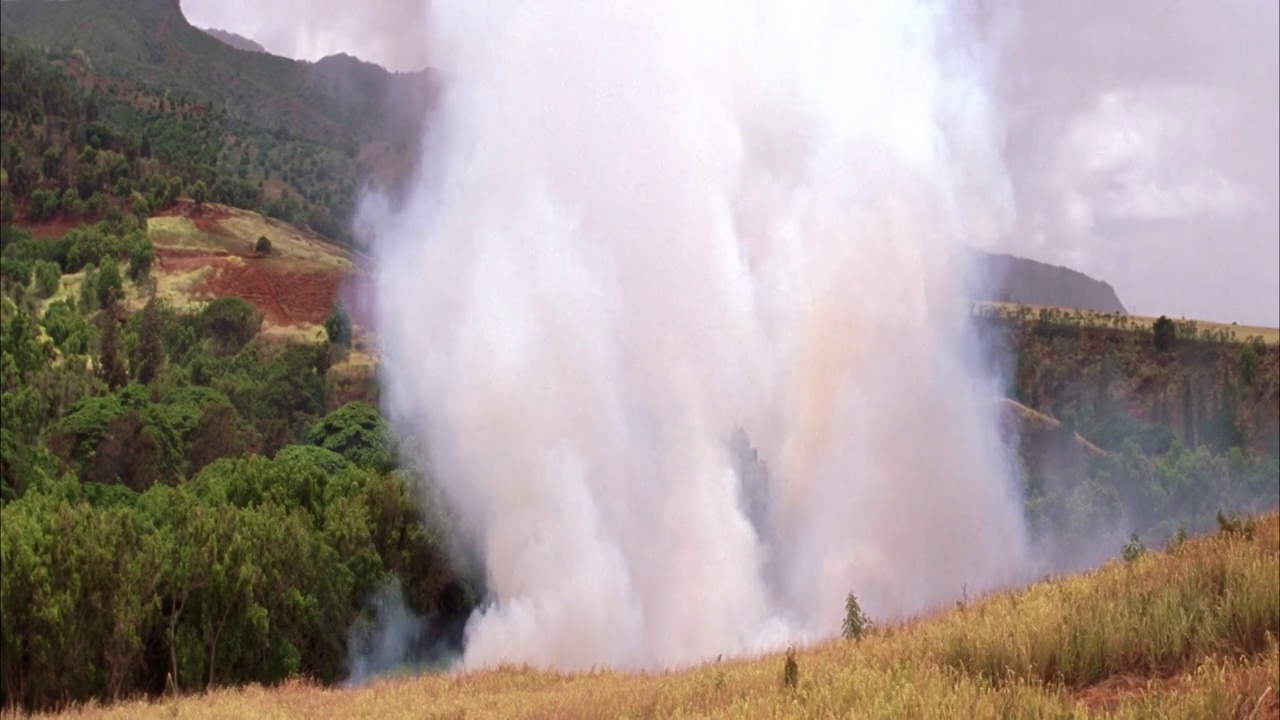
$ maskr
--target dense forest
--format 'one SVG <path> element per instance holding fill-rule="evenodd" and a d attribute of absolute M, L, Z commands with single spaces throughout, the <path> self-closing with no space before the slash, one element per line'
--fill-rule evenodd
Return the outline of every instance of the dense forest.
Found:
<path fill-rule="evenodd" d="M 154 19 L 113 25 L 97 14 L 97 41 L 116 43 L 112 61 L 56 41 L 85 0 L 63 3 L 5 3 L 5 25 L 22 20 L 34 41 L 3 35 L 0 99 L 0 507 L 0 705 L 38 710 L 73 702 L 304 677 L 334 683 L 351 673 L 351 630 L 373 614 L 369 601 L 393 583 L 434 634 L 419 638 L 418 654 L 460 642 L 462 622 L 485 595 L 481 578 L 450 546 L 447 515 L 422 488 L 426 460 L 393 435 L 377 408 L 377 387 L 339 391 L 333 368 L 351 349 L 351 320 L 336 305 L 321 343 L 268 337 L 258 308 L 234 296 L 179 309 L 158 296 L 149 219 L 183 201 L 224 203 L 308 226 L 347 243 L 355 198 L 374 170 L 370 148 L 406 156 L 395 132 L 361 130 L 359 120 L 377 98 L 337 102 L 334 88 L 391 81 L 367 68 L 341 69 L 338 64 L 246 66 L 245 77 L 296 76 L 308 97 L 264 81 L 234 86 L 198 72 L 228 72 L 238 52 L 191 36 L 177 47 L 208 53 L 217 63 L 165 63 L 175 46 Z M 1071 313 L 979 310 L 973 318 L 982 343 L 1010 381 L 1007 396 L 1043 427 L 1020 438 L 1029 525 L 1060 566 L 1117 554 L 1125 541 L 1154 543 L 1211 528 L 1220 513 L 1251 512 L 1280 504 L 1280 353 L 1274 345 L 1167 320 L 1143 329 L 1118 314 L 1108 324 Z M 171 19 L 176 3 L 134 0 L 129 4 Z M 253 63 L 286 63 L 263 55 Z"/>
<path fill-rule="evenodd" d="M 352 146 L 342 151 L 279 128 L 258 128 L 214 106 L 108 78 L 78 76 L 85 58 L 30 48 L 6 35 L 3 43 L 0 260 L 0 514 L 0 704 L 36 709 L 82 700 L 306 677 L 335 682 L 349 673 L 349 630 L 374 613 L 369 600 L 394 581 L 411 611 L 431 621 L 418 649 L 455 645 L 481 590 L 446 547 L 445 523 L 414 480 L 422 470 L 404 465 L 371 391 L 353 399 L 328 369 L 352 344 L 351 324 L 339 304 L 326 325 L 328 340 L 317 344 L 269 340 L 257 309 L 239 298 L 225 297 L 193 310 L 177 311 L 157 296 L 147 219 L 186 199 L 253 209 L 345 239 L 359 171 Z"/>
<path fill-rule="evenodd" d="M 252 210 L 292 223 L 305 224 L 328 237 L 348 243 L 357 194 L 374 170 L 359 158 L 360 146 L 355 140 L 334 144 L 292 134 L 283 125 L 271 128 L 249 124 L 214 104 L 131 83 L 128 79 L 88 75 L 84 60 L 74 54 L 42 53 L 6 36 L 0 48 L 3 66 L 0 84 L 0 126 L 4 138 L 0 154 L 5 189 L 3 213 L 6 220 L 77 222 L 102 218 L 114 210 L 144 216 L 169 204 L 178 194 Z"/>
<path fill-rule="evenodd" d="M 155 299 L 128 314 L 116 298 L 147 277 L 145 234 L 118 234 L 102 224 L 69 232 L 59 241 L 34 240 L 13 226 L 4 227 L 5 288 L 0 313 L 2 416 L 0 580 L 0 685 L 4 703 L 34 708 L 74 700 L 253 681 L 269 682 L 299 675 L 334 681 L 346 675 L 345 630 L 369 612 L 366 601 L 394 575 L 411 608 L 446 630 L 467 616 L 477 592 L 446 553 L 442 517 L 425 518 L 413 468 L 402 468 L 385 422 L 373 406 L 357 399 L 334 408 L 326 370 L 351 336 L 340 314 L 331 319 L 328 343 L 279 345 L 260 336 L 261 316 L 240 298 L 222 298 L 193 313 L 176 312 Z M 60 282 L 72 268 L 80 270 L 78 289 Z"/>

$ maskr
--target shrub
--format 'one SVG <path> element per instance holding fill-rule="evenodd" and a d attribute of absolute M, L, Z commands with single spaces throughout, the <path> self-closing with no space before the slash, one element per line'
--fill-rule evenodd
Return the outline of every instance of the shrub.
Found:
<path fill-rule="evenodd" d="M 265 236 L 260 236 L 255 245 L 254 251 L 260 255 L 269 255 L 272 251 L 272 242 Z"/>

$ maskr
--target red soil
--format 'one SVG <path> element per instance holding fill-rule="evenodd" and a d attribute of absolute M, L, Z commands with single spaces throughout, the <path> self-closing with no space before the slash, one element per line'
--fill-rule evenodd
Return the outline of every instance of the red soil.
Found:
<path fill-rule="evenodd" d="M 206 267 L 212 270 L 192 292 L 194 298 L 205 299 L 227 296 L 239 297 L 252 304 L 262 312 L 266 322 L 273 325 L 320 324 L 327 318 L 337 297 L 344 276 L 334 272 L 290 270 L 285 263 L 269 258 L 258 258 L 251 255 L 238 256 L 244 261 L 233 260 L 230 254 L 158 247 L 156 264 L 162 273 L 178 273 Z"/>

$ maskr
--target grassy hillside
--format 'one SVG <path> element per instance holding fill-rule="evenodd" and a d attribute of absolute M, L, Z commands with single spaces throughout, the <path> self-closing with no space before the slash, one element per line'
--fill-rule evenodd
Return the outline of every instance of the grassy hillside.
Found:
<path fill-rule="evenodd" d="M 70 718 L 316 718 L 481 717 L 527 718 L 815 717 L 940 718 L 970 717 L 1263 718 L 1280 716 L 1280 582 L 1280 517 L 1273 513 L 1254 522 L 1229 523 L 1216 536 L 1180 542 L 1157 554 L 1132 546 L 1125 559 L 1087 574 L 1050 580 L 954 608 L 907 624 L 872 629 L 859 639 L 846 639 L 795 652 L 793 681 L 787 682 L 788 656 L 781 654 L 706 664 L 686 671 L 647 675 L 602 672 L 566 675 L 512 667 L 467 674 L 384 680 L 359 689 L 331 691 L 296 681 L 274 689 L 227 690 L 193 697 L 102 708 L 90 705 L 58 716 Z"/>

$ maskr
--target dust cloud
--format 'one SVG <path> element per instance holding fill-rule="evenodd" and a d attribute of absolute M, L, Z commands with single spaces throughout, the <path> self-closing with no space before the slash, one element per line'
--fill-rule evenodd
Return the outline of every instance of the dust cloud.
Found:
<path fill-rule="evenodd" d="M 669 667 L 838 634 L 848 591 L 877 619 L 901 617 L 1020 579 L 1028 563 L 1018 480 L 996 431 L 995 384 L 967 345 L 959 246 L 1000 236 L 1012 221 L 1011 193 L 1001 157 L 1002 132 L 988 84 L 1001 24 L 945 2 L 610 2 L 433 0 L 424 27 L 444 87 L 408 202 L 367 201 L 361 226 L 372 228 L 385 399 L 397 429 L 427 447 L 435 485 L 483 562 L 490 602 L 468 622 L 464 667 L 521 661 L 564 669 Z"/>

